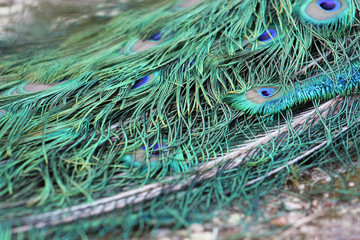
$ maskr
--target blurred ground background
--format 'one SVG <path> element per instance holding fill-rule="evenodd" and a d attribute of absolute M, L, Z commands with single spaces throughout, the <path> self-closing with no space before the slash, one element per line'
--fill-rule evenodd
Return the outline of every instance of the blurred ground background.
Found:
<path fill-rule="evenodd" d="M 289 179 L 279 195 L 275 197 L 267 197 L 265 211 L 260 213 L 258 218 L 245 218 L 235 201 L 232 208 L 215 213 L 212 222 L 190 225 L 189 229 L 174 231 L 164 228 L 145 235 L 140 239 L 179 240 L 186 239 L 197 240 L 230 239 L 313 239 L 360 240 L 360 229 L 358 225 L 360 221 L 360 170 L 348 169 L 340 164 L 336 166 L 328 166 L 328 171 L 323 169 L 312 169 Z M 104 21 L 124 11 L 135 8 L 141 4 L 142 0 L 89 0 L 85 1 L 77 0 L 0 0 L 0 54 L 22 51 L 29 47 L 42 47 L 41 42 L 50 37 L 54 38 L 76 28 L 89 26 Z M 272 219 L 271 221 L 261 222 L 262 217 Z M 335 179 L 330 178 L 330 170 L 336 175 Z M 52 44 L 57 44 L 55 40 Z"/>
<path fill-rule="evenodd" d="M 257 219 L 245 218 L 240 209 L 236 207 L 236 201 L 232 208 L 218 213 L 213 219 L 213 223 L 197 224 L 192 224 L 188 230 L 181 230 L 174 233 L 167 229 L 154 233 L 152 239 L 173 240 L 182 240 L 187 239 L 191 240 L 232 239 L 267 239 L 276 240 L 280 239 L 285 240 L 289 239 L 298 240 L 308 239 L 315 240 L 329 239 L 334 240 L 356 240 L 360 239 L 360 228 L 358 225 L 360 221 L 360 205 L 359 194 L 360 172 L 359 170 L 352 172 L 351 174 L 345 173 L 345 169 L 338 165 L 335 171 L 339 174 L 336 179 L 332 179 L 326 172 L 320 169 L 312 169 L 300 175 L 298 179 L 289 178 L 286 184 L 279 194 L 275 197 L 267 197 L 264 216 L 273 220 L 262 222 Z"/>

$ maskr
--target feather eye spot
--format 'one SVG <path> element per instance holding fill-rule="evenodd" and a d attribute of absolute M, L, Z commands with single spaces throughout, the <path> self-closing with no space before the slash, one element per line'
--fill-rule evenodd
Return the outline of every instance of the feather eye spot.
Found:
<path fill-rule="evenodd" d="M 62 83 L 49 84 L 45 84 L 29 83 L 24 83 L 26 84 L 22 84 L 18 85 L 7 91 L 5 93 L 6 96 L 12 96 L 21 94 L 32 93 L 46 90 L 47 89 L 54 87 Z"/>
<path fill-rule="evenodd" d="M 149 76 L 146 76 L 136 81 L 134 85 L 133 85 L 131 89 L 135 89 L 140 87 L 144 85 L 149 82 L 150 78 Z"/>
<path fill-rule="evenodd" d="M 161 154 L 161 153 L 158 149 L 160 149 L 160 148 L 159 144 L 155 144 L 155 145 L 149 147 L 152 149 L 152 155 L 155 156 L 160 156 Z M 142 147 L 141 150 L 145 151 L 146 149 L 146 147 Z M 166 148 L 167 147 L 166 145 L 162 145 L 162 148 Z M 161 152 L 166 155 L 166 151 Z"/>
<path fill-rule="evenodd" d="M 341 7 L 341 3 L 339 1 L 335 0 L 318 0 L 316 3 L 321 9 L 325 11 L 334 12 L 340 9 Z"/>
<path fill-rule="evenodd" d="M 261 42 L 266 42 L 270 40 L 275 38 L 277 34 L 276 30 L 274 29 L 269 29 L 265 31 L 258 37 L 258 40 Z"/>
<path fill-rule="evenodd" d="M 300 18 L 304 21 L 318 26 L 335 24 L 340 21 L 340 22 L 345 20 L 345 18 L 349 17 L 350 12 L 349 5 L 349 0 L 306 0 L 300 5 L 297 10 L 296 10 Z"/>
<path fill-rule="evenodd" d="M 146 39 L 149 41 L 151 41 L 155 42 L 163 40 L 165 41 L 166 40 L 174 35 L 177 32 L 172 32 L 168 34 L 168 36 L 164 39 L 163 36 L 170 30 L 164 29 L 166 30 L 160 31 L 158 32 Z"/>
<path fill-rule="evenodd" d="M 122 48 L 120 51 L 121 56 L 122 55 L 129 55 L 137 53 L 143 52 L 157 46 L 166 41 L 176 33 L 177 32 L 172 32 L 171 34 L 167 34 L 164 38 L 164 35 L 169 31 L 167 30 L 162 30 L 150 36 L 145 39 L 136 38 L 131 40 L 124 46 Z"/>
<path fill-rule="evenodd" d="M 271 97 L 274 93 L 276 90 L 277 89 L 266 87 L 268 88 L 261 88 L 257 89 L 258 92 L 262 97 L 267 98 Z"/>
<path fill-rule="evenodd" d="M 159 41 L 161 40 L 163 36 L 166 31 L 162 31 L 158 32 L 153 35 L 146 40 L 153 41 Z"/>
<path fill-rule="evenodd" d="M 143 86 L 148 85 L 151 83 L 155 83 L 153 82 L 156 81 L 160 79 L 160 73 L 158 72 L 154 72 L 135 81 L 135 82 L 131 88 L 132 90 L 143 87 Z"/>

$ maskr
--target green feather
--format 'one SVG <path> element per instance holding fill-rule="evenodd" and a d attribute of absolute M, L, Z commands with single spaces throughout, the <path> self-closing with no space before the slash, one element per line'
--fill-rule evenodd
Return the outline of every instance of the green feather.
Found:
<path fill-rule="evenodd" d="M 301 20 L 314 25 L 327 25 L 325 26 L 341 24 L 345 26 L 348 22 L 352 22 L 354 15 L 354 10 L 352 5 L 352 1 L 346 0 L 337 0 L 325 1 L 319 0 L 315 1 L 311 0 L 303 0 L 299 1 L 296 7 L 296 11 Z"/>
<path fill-rule="evenodd" d="M 241 94 L 235 93 L 231 93 L 225 96 L 224 100 L 233 108 L 237 110 L 249 112 L 252 114 L 258 113 L 269 114 L 274 114 L 291 107 L 317 99 L 322 100 L 328 100 L 338 95 L 341 96 L 357 93 L 360 83 L 360 70 L 359 65 L 357 62 L 350 70 L 343 73 L 336 73 L 334 81 L 329 75 L 329 73 L 321 75 L 295 83 L 290 87 L 284 87 L 272 85 L 262 86 L 257 86 Z"/>
<path fill-rule="evenodd" d="M 123 12 L 113 17 L 97 18 L 90 24 L 77 23 L 36 41 L 29 42 L 25 33 L 15 41 L 10 38 L 1 39 L 5 44 L 0 47 L 0 199 L 0 238 L 49 239 L 101 238 L 116 230 L 122 238 L 136 237 L 153 229 L 170 226 L 174 228 L 187 227 L 195 222 L 211 220 L 217 211 L 235 204 L 242 210 L 244 222 L 250 216 L 261 216 L 266 204 L 264 196 L 276 196 L 286 180 L 312 167 L 325 168 L 337 163 L 348 169 L 358 167 L 352 160 L 359 158 L 359 121 L 360 107 L 358 98 L 360 43 L 359 16 L 360 6 L 357 0 L 337 0 L 341 5 L 338 10 L 312 15 L 323 10 L 318 6 L 332 10 L 332 2 L 277 0 L 231 0 L 207 1 L 187 0 L 183 1 L 166 0 L 162 1 L 146 1 L 138 8 Z"/>

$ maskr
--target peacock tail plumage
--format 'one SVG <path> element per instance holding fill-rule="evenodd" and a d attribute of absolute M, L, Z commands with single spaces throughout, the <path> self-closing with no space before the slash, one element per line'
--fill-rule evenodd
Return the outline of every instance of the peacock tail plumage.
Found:
<path fill-rule="evenodd" d="M 181 1 L 164 0 L 145 2 L 144 7 L 124 12 L 90 27 L 80 27 L 43 41 L 41 47 L 13 50 L 2 47 L 0 67 L 0 239 L 38 239 L 51 237 L 64 239 L 91 236 L 102 236 L 117 229 L 125 239 L 150 229 L 170 225 L 177 228 L 210 218 L 209 213 L 228 206 L 236 200 L 247 216 L 257 214 L 262 197 L 280 189 L 288 176 L 294 174 L 292 165 L 296 165 L 299 173 L 315 166 L 321 167 L 328 163 L 340 162 L 350 170 L 358 166 L 351 160 L 359 158 L 358 135 L 360 111 L 358 92 L 360 81 L 360 38 L 359 17 L 360 3 L 356 0 L 219 0 L 210 1 L 190 0 Z"/>

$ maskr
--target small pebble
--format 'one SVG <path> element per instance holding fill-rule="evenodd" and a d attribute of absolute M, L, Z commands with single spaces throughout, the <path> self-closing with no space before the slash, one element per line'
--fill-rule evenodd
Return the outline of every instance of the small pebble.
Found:
<path fill-rule="evenodd" d="M 231 214 L 228 220 L 229 225 L 230 224 L 234 224 L 234 225 L 239 223 L 241 219 L 241 215 L 239 214 Z"/>
<path fill-rule="evenodd" d="M 196 224 L 192 224 L 190 227 L 190 229 L 193 233 L 197 233 L 204 232 L 204 226 L 202 224 L 194 223 Z"/>
<path fill-rule="evenodd" d="M 165 238 L 171 234 L 171 230 L 169 229 L 157 229 L 157 230 L 152 232 L 152 235 L 156 235 L 157 240 L 158 239 Z"/>
<path fill-rule="evenodd" d="M 187 237 L 189 234 L 188 230 L 180 230 L 176 232 L 176 235 L 183 237 Z"/>
<path fill-rule="evenodd" d="M 195 233 L 191 234 L 191 235 L 190 239 L 193 240 L 213 240 L 213 233 L 209 232 L 203 232 L 201 233 Z"/>
<path fill-rule="evenodd" d="M 288 224 L 288 221 L 286 217 L 282 216 L 283 217 L 276 218 L 271 220 L 271 224 L 281 227 L 282 226 L 284 226 Z"/>
<path fill-rule="evenodd" d="M 224 223 L 220 218 L 216 217 L 213 218 L 213 223 L 216 225 L 223 225 Z"/>
<path fill-rule="evenodd" d="M 295 210 L 299 210 L 303 208 L 303 205 L 301 203 L 291 202 L 287 202 L 283 205 L 285 205 L 286 210 L 290 211 Z"/>

